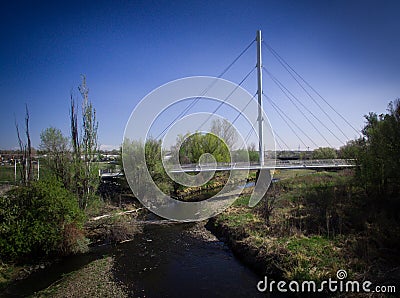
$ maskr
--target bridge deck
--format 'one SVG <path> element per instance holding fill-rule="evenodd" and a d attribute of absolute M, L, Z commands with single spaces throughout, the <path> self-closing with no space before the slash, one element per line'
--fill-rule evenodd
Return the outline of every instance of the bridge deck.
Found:
<path fill-rule="evenodd" d="M 244 163 L 236 163 L 232 164 L 228 163 L 218 164 L 203 164 L 199 165 L 197 164 L 193 164 L 181 165 L 181 167 L 175 165 L 171 166 L 169 171 L 173 173 L 186 172 L 199 172 L 220 171 L 243 170 L 256 170 L 267 169 L 271 170 L 278 169 L 335 169 L 348 168 L 355 167 L 355 162 L 352 160 L 335 159 L 333 160 L 304 160 L 276 161 L 276 164 L 272 161 L 266 161 L 264 165 L 257 164 L 251 163 L 250 164 Z"/>
<path fill-rule="evenodd" d="M 263 166 L 257 163 L 238 163 L 230 164 L 232 163 L 206 164 L 185 164 L 180 167 L 176 165 L 169 165 L 169 171 L 173 173 L 180 173 L 187 172 L 185 173 L 220 171 L 243 170 L 259 170 L 266 169 L 270 170 L 281 169 L 286 169 L 290 170 L 299 169 L 339 169 L 355 167 L 355 160 L 334 159 L 332 160 L 289 160 L 285 161 L 277 160 L 275 164 L 274 161 L 267 160 Z M 110 179 L 122 176 L 124 174 L 120 172 L 99 172 L 99 175 L 104 179 Z"/>

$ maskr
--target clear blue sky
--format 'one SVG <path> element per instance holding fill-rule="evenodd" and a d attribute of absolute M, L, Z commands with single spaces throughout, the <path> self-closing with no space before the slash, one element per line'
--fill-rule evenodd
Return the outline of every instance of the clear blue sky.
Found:
<path fill-rule="evenodd" d="M 217 76 L 255 37 L 256 30 L 261 28 L 264 40 L 282 56 L 356 128 L 362 128 L 363 115 L 371 111 L 383 114 L 389 101 L 400 96 L 400 1 L 279 1 L 33 1 L 8 1 L 2 3 L 0 11 L 0 149 L 15 148 L 17 144 L 13 115 L 23 127 L 25 103 L 29 106 L 33 146 L 38 147 L 40 131 L 49 126 L 59 127 L 65 135 L 69 135 L 69 99 L 71 91 L 78 98 L 77 86 L 80 82 L 80 74 L 86 74 L 90 97 L 96 109 L 99 123 L 99 140 L 105 149 L 121 144 L 125 125 L 133 108 L 144 96 L 155 88 L 174 79 L 197 75 Z M 278 92 L 265 75 L 265 91 L 302 126 L 317 143 L 326 146 L 321 138 Z M 224 77 L 238 83 L 255 64 L 255 47 L 253 46 Z M 290 147 L 297 148 L 300 143 L 266 102 L 265 108 L 274 128 Z M 264 66 L 278 77 L 285 78 L 284 72 L 268 52 L 264 50 Z M 256 90 L 254 73 L 244 85 L 253 94 Z M 307 97 L 302 96 L 305 104 L 323 119 L 322 113 L 314 108 Z M 328 139 L 336 148 L 341 145 L 334 137 L 326 133 Z M 351 129 L 343 124 L 343 129 L 351 138 L 356 135 Z"/>

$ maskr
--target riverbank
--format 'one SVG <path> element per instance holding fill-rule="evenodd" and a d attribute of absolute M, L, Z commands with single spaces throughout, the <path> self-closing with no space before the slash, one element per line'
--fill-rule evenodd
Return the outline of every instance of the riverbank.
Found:
<path fill-rule="evenodd" d="M 88 248 L 68 256 L 64 256 L 50 255 L 45 257 L 33 259 L 23 263 L 0 263 L 0 298 L 10 288 L 14 288 L 20 283 L 28 279 L 33 275 L 46 275 L 45 272 L 61 263 L 65 260 L 77 258 L 85 259 L 88 254 L 88 261 L 92 261 L 99 258 L 96 252 L 92 255 L 91 251 L 97 251 L 99 246 L 110 245 L 114 245 L 126 241 L 132 241 L 137 234 L 141 233 L 143 222 L 136 219 L 143 218 L 143 210 L 136 201 L 129 197 L 124 199 L 120 207 L 111 202 L 98 201 L 87 210 L 87 214 L 89 218 L 84 225 L 83 231 Z M 76 270 L 77 266 L 73 266 L 66 271 Z M 58 270 L 54 270 L 54 274 L 58 274 Z M 86 261 L 81 265 L 87 265 Z"/>
<path fill-rule="evenodd" d="M 143 233 L 137 234 L 133 241 L 126 242 L 115 245 L 105 245 L 96 253 L 97 257 L 92 255 L 89 260 L 81 260 L 82 266 L 66 274 L 62 275 L 40 291 L 35 291 L 34 297 L 183 297 L 263 297 L 256 288 L 259 277 L 239 262 L 223 242 L 219 241 L 205 226 L 206 221 L 194 224 L 182 223 L 152 224 L 143 226 Z M 26 282 L 18 284 L 18 290 L 26 286 L 28 281 L 38 279 L 42 281 L 50 277 L 43 276 L 30 276 Z M 67 263 L 71 263 L 75 257 L 70 257 Z M 58 266 L 58 270 L 62 269 L 65 263 Z M 8 297 L 14 297 L 9 293 Z"/>
<path fill-rule="evenodd" d="M 249 196 L 242 196 L 227 210 L 210 220 L 208 228 L 230 247 L 236 256 L 259 275 L 278 280 L 314 281 L 318 283 L 329 278 L 336 279 L 336 275 L 339 270 L 346 270 L 348 280 L 371 281 L 372 285 L 395 286 L 398 291 L 400 285 L 399 252 L 396 248 L 398 237 L 398 224 L 393 214 L 388 214 L 385 210 L 396 210 L 395 205 L 393 208 L 374 206 L 358 188 L 352 186 L 352 175 L 346 172 L 334 173 L 321 172 L 323 173 L 311 173 L 306 176 L 293 177 L 275 184 L 269 192 L 266 199 L 255 208 L 247 207 Z M 384 297 L 384 295 L 374 293 L 374 297 Z"/>
<path fill-rule="evenodd" d="M 99 293 L 116 293 L 120 296 L 151 297 L 170 296 L 175 298 L 178 288 L 193 297 L 227 297 L 242 297 L 246 295 L 257 296 L 256 285 L 263 276 L 277 280 L 296 281 L 312 280 L 318 282 L 331 278 L 336 279 L 337 270 L 346 270 L 348 280 L 370 280 L 375 285 L 398 285 L 400 280 L 399 255 L 395 244 L 398 238 L 398 227 L 395 223 L 396 205 L 391 208 L 372 205 L 361 191 L 351 184 L 352 175 L 348 173 L 314 173 L 302 171 L 292 172 L 290 178 L 288 173 L 279 173 L 281 180 L 273 185 L 267 196 L 268 203 L 262 201 L 255 209 L 248 206 L 250 188 L 223 213 L 209 220 L 205 229 L 206 222 L 191 224 L 175 223 L 157 219 L 130 201 L 122 209 L 109 206 L 108 215 L 98 216 L 106 210 L 102 207 L 86 225 L 87 234 L 101 250 L 94 255 L 73 256 L 70 260 L 84 258 L 72 269 L 65 270 L 65 264 L 61 264 L 57 270 L 59 277 L 51 279 L 46 275 L 56 264 L 40 269 L 42 275 L 32 272 L 33 277 L 26 277 L 34 285 L 36 280 L 47 279 L 48 283 L 39 291 L 35 290 L 37 297 L 62 297 L 66 293 L 71 297 L 90 297 Z M 79 291 L 79 287 L 74 285 L 85 285 L 88 289 L 87 295 Z M 246 265 L 239 264 L 231 251 Z M 385 213 L 384 210 L 392 210 L 393 214 Z"/>
<path fill-rule="evenodd" d="M 95 260 L 82 268 L 66 275 L 45 289 L 31 296 L 36 298 L 43 297 L 69 298 L 92 297 L 129 297 L 126 289 L 122 283 L 113 278 L 112 269 L 115 263 L 115 258 L 111 256 L 107 256 L 101 259 Z"/>
<path fill-rule="evenodd" d="M 115 256 L 107 256 L 103 258 L 92 262 L 80 269 L 64 276 L 64 277 L 47 288 L 33 295 L 33 297 L 121 297 L 129 297 L 129 293 L 131 294 L 135 292 L 132 288 L 132 282 L 129 288 L 115 276 L 116 270 L 114 267 L 118 267 Z M 198 223 L 183 231 L 182 234 L 207 243 L 218 241 L 218 239 L 204 227 L 204 223 Z M 161 226 L 173 224 L 169 221 L 165 221 L 161 220 L 157 224 Z M 148 243 L 153 240 L 146 238 L 144 243 Z M 113 229 L 121 229 L 121 226 L 114 226 Z M 149 255 L 143 251 L 143 256 Z M 150 258 L 154 258 L 156 255 L 150 255 Z M 123 216 L 127 214 L 118 214 L 118 216 Z M 146 267 L 142 269 L 146 272 Z M 133 280 L 133 288 L 135 282 Z M 120 241 L 118 242 L 124 242 L 125 240 Z"/>

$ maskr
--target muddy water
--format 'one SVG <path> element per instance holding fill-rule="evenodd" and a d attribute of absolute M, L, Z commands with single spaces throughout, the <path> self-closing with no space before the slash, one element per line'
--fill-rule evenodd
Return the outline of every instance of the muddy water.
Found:
<path fill-rule="evenodd" d="M 48 286 L 60 278 L 63 274 L 77 269 L 92 261 L 105 255 L 113 255 L 115 260 L 113 271 L 113 278 L 125 284 L 131 297 L 262 297 L 255 287 L 260 278 L 238 261 L 226 246 L 205 229 L 193 224 L 171 224 L 169 225 L 146 225 L 143 232 L 135 240 L 114 246 L 105 246 L 93 249 L 89 254 L 67 258 L 39 272 L 34 273 L 26 279 L 18 282 L 7 289 L 3 296 L 10 297 L 17 297 L 29 295 Z"/>

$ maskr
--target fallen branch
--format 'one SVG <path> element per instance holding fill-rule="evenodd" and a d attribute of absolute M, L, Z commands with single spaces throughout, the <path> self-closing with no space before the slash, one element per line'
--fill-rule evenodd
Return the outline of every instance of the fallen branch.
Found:
<path fill-rule="evenodd" d="M 89 221 L 96 221 L 101 219 L 108 218 L 114 216 L 120 216 L 126 214 L 137 212 L 143 209 L 144 208 L 139 208 L 131 210 L 116 213 L 114 214 L 107 214 L 91 218 Z"/>

